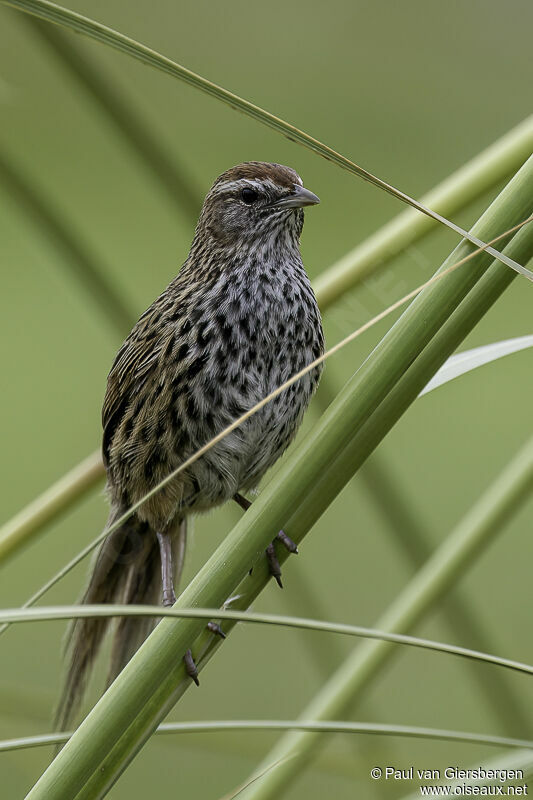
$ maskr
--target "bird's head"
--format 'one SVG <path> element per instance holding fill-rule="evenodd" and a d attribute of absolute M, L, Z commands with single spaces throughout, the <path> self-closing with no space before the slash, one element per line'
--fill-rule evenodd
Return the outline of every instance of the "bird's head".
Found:
<path fill-rule="evenodd" d="M 275 163 L 257 162 L 246 162 L 228 170 L 218 177 L 205 199 L 197 229 L 197 235 L 207 236 L 221 245 L 252 246 L 259 241 L 266 245 L 284 234 L 298 241 L 303 225 L 303 207 L 319 203 L 319 198 L 304 187 L 301 178 L 292 168 Z"/>

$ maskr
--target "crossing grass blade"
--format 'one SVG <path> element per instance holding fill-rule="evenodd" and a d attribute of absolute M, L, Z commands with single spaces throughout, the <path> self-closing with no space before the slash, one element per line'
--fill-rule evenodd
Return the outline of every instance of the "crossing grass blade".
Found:
<path fill-rule="evenodd" d="M 303 630 L 318 631 L 371 639 L 426 649 L 492 664 L 507 669 L 526 674 L 533 675 L 533 666 L 509 659 L 463 647 L 388 631 L 383 631 L 355 625 L 283 615 L 264 614 L 247 611 L 235 611 L 227 608 L 221 609 L 189 608 L 155 608 L 151 606 L 110 604 L 97 605 L 43 607 L 35 609 L 0 609 L 0 621 L 14 623 L 76 619 L 82 618 L 125 617 L 156 617 L 229 621 L 295 628 Z"/>
<path fill-rule="evenodd" d="M 155 732 L 156 735 L 168 735 L 198 733 L 252 731 L 278 731 L 297 730 L 318 733 L 359 734 L 429 739 L 514 748 L 533 748 L 533 740 L 487 735 L 473 732 L 446 730 L 415 726 L 370 723 L 366 722 L 283 720 L 212 720 L 204 722 L 165 723 L 159 726 Z M 16 750 L 67 743 L 71 733 L 54 733 L 0 741 L 0 753 Z"/>

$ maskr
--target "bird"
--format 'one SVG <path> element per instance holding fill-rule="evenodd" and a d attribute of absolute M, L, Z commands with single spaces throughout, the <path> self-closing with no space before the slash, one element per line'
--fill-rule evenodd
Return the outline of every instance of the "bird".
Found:
<path fill-rule="evenodd" d="M 319 204 L 319 198 L 305 187 L 295 169 L 276 163 L 249 161 L 221 173 L 205 197 L 187 259 L 172 282 L 143 313 L 120 348 L 109 372 L 102 412 L 103 437 L 102 448 L 110 507 L 107 528 L 204 444 L 325 351 L 320 311 L 299 251 L 305 207 Z M 294 438 L 321 375 L 320 363 L 249 418 L 137 508 L 133 515 L 105 538 L 95 558 L 82 603 L 139 603 L 173 605 L 184 558 L 188 516 L 209 510 L 232 499 L 246 510 L 250 504 L 244 493 L 254 490 L 267 470 L 278 460 Z M 67 634 L 68 672 L 55 720 L 63 728 L 80 705 L 88 677 L 108 628 L 114 626 L 109 685 L 155 625 L 154 621 L 123 617 L 113 623 L 109 618 L 74 619 Z M 273 543 L 266 550 L 270 571 L 281 585 L 281 572 Z M 186 672 L 198 683 L 196 667 L 189 650 L 185 655 Z M 281 530 L 276 538 L 292 552 L 298 552 L 292 540 Z M 221 628 L 213 623 L 212 630 L 223 635 Z"/>

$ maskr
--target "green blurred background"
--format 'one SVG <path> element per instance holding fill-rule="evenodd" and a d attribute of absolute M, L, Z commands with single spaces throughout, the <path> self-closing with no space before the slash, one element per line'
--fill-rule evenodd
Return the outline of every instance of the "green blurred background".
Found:
<path fill-rule="evenodd" d="M 413 196 L 417 197 L 530 114 L 532 5 L 526 2 L 329 2 L 272 0 L 268 3 L 70 0 L 69 7 L 123 32 L 300 127 Z M 258 610 L 314 616 L 371 626 L 415 571 L 396 534 L 401 518 L 388 519 L 386 502 L 369 480 L 384 469 L 429 548 L 439 544 L 530 433 L 533 372 L 527 351 L 472 373 L 416 402 L 384 442 L 370 467 L 361 471 L 322 518 L 285 569 L 285 591 L 269 586 L 255 605 Z M 0 7 L 0 156 L 19 172 L 69 228 L 123 298 L 134 320 L 167 284 L 187 255 L 194 223 L 190 212 L 176 204 L 24 16 Z M 115 324 L 76 279 L 73 264 L 4 180 L 0 193 L 2 392 L 2 517 L 4 521 L 100 444 L 100 407 L 107 373 L 121 339 Z M 203 94 L 78 35 L 70 41 L 139 115 L 200 200 L 216 176 L 231 165 L 251 158 L 293 165 L 323 203 L 308 213 L 301 249 L 310 274 L 315 276 L 402 209 L 396 200 Z M 238 629 L 205 670 L 200 691 L 190 691 L 170 717 L 177 720 L 296 717 L 355 642 L 315 634 L 247 626 Z M 533 694 L 525 676 L 496 673 L 494 667 L 472 666 L 451 657 L 403 648 L 353 710 L 351 719 L 532 736 L 527 724 L 533 705 Z M 150 741 L 110 794 L 115 799 L 170 795 L 217 799 L 244 780 L 276 737 L 274 733 L 174 736 Z M 528 502 L 461 581 L 461 595 L 492 652 L 532 663 L 531 613 L 532 505 Z M 404 796 L 416 786 L 371 782 L 368 769 L 377 764 L 429 768 L 480 763 L 495 753 L 485 747 L 413 740 L 337 736 L 287 795 L 292 798 Z M 60 687 L 62 622 L 14 626 L 0 641 L 0 738 L 47 732 Z M 1 568 L 1 606 L 17 606 L 103 528 L 107 503 L 97 490 Z M 428 277 L 457 241 L 452 232 L 438 231 L 324 315 L 329 345 Z M 531 333 L 531 285 L 519 278 L 463 347 Z M 389 325 L 376 327 L 328 363 L 323 388 L 307 417 L 306 427 L 317 419 L 328 396 L 350 376 Z M 2 798 L 21 798 L 47 764 L 51 752 L 41 749 L 0 755 Z M 184 579 L 192 576 L 238 519 L 239 509 L 228 506 L 197 520 Z M 418 633 L 468 646 L 472 644 L 439 612 L 431 615 Z M 74 602 L 84 582 L 85 563 L 48 595 L 45 603 Z M 497 191 L 454 218 L 468 227 Z M 501 684 L 490 698 L 483 686 L 490 670 Z M 509 698 L 508 715 L 503 719 L 501 697 Z M 90 693 L 96 698 L 103 666 Z"/>

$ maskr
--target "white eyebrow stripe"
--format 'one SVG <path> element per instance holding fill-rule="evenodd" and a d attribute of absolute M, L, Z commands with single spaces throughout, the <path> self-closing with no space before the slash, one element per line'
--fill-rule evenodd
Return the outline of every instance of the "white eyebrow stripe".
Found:
<path fill-rule="evenodd" d="M 261 191 L 267 189 L 274 191 L 286 190 L 288 187 L 281 186 L 273 181 L 269 178 L 261 179 L 257 179 L 241 178 L 240 180 L 224 182 L 215 187 L 212 193 L 217 195 L 223 193 L 248 187 Z M 298 180 L 299 185 L 303 185 L 301 179 Z"/>

